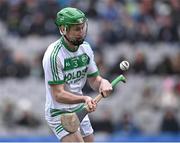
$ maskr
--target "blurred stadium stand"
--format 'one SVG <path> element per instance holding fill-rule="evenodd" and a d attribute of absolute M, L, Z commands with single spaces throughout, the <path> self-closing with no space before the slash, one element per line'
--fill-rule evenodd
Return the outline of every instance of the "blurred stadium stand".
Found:
<path fill-rule="evenodd" d="M 45 89 L 41 62 L 43 54 L 49 44 L 59 38 L 59 33 L 53 22 L 56 12 L 60 9 L 67 6 L 72 6 L 82 9 L 88 15 L 88 30 L 87 41 L 91 44 L 94 51 L 97 64 L 102 75 L 110 80 L 122 72 L 119 68 L 119 62 L 125 59 L 129 61 L 131 66 L 129 71 L 126 74 L 128 80 L 126 84 L 122 84 L 115 88 L 113 95 L 99 104 L 97 111 L 90 115 L 95 132 L 96 141 L 180 141 L 179 130 L 180 132 L 180 40 L 180 0 L 160 0 L 156 1 L 150 0 L 98 0 L 94 1 L 86 0 L 12 0 L 0 0 L 0 111 L 0 141 L 57 141 L 48 127 L 44 118 Z M 86 85 L 84 92 L 91 96 L 97 95 Z"/>

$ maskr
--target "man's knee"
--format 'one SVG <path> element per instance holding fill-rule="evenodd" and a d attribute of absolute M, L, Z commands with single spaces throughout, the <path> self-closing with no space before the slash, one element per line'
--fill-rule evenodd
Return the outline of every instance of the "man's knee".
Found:
<path fill-rule="evenodd" d="M 84 142 L 84 141 L 79 131 L 76 131 L 78 132 L 67 134 L 69 135 L 64 136 L 61 140 L 61 142 Z"/>
<path fill-rule="evenodd" d="M 91 134 L 90 135 L 83 137 L 84 142 L 94 142 L 94 136 L 95 135 Z"/>

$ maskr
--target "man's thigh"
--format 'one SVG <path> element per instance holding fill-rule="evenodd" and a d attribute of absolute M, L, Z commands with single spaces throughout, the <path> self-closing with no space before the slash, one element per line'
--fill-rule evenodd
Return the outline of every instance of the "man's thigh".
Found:
<path fill-rule="evenodd" d="M 92 134 L 94 133 L 92 132 L 94 132 L 90 121 L 88 115 L 86 115 L 84 119 L 82 121 L 80 125 L 80 131 L 83 138 L 88 136 Z"/>

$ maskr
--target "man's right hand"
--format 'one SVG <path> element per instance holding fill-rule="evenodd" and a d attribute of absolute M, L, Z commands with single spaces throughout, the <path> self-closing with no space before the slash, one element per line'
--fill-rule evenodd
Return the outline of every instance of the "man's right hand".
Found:
<path fill-rule="evenodd" d="M 92 112 L 94 112 L 96 110 L 97 104 L 94 99 L 88 96 L 84 96 L 85 103 L 87 106 L 88 107 L 87 110 L 89 113 Z"/>

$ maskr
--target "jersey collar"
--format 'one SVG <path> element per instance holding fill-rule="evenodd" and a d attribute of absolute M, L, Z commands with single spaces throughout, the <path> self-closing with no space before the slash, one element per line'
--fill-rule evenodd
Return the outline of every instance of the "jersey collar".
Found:
<path fill-rule="evenodd" d="M 76 52 L 78 49 L 79 48 L 74 49 L 70 48 L 66 42 L 65 43 L 64 37 L 61 37 L 61 41 L 64 46 L 68 51 L 72 52 Z"/>

